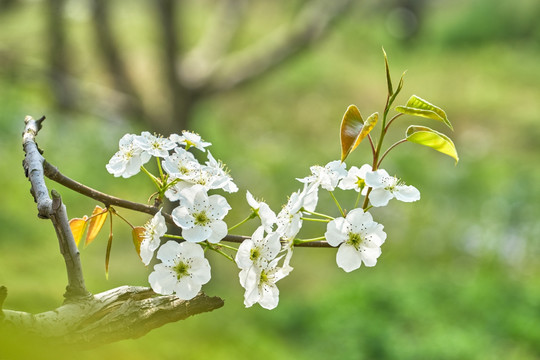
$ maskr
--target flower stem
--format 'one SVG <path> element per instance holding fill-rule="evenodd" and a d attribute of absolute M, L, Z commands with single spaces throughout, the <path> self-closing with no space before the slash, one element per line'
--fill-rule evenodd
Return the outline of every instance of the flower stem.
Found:
<path fill-rule="evenodd" d="M 169 234 L 164 234 L 163 237 L 174 239 L 182 240 L 186 240 L 181 236 Z"/>
<path fill-rule="evenodd" d="M 339 203 L 336 198 L 332 191 L 329 191 L 329 192 L 331 196 L 338 208 L 342 216 L 345 217 L 345 214 Z"/>
<path fill-rule="evenodd" d="M 161 189 L 161 184 L 160 184 L 158 179 L 152 174 L 143 166 L 141 166 L 141 170 L 148 175 L 155 185 L 159 192 Z"/>
<path fill-rule="evenodd" d="M 302 244 L 305 243 L 313 242 L 318 241 L 325 240 L 325 239 L 324 235 L 323 237 L 320 237 L 308 239 L 294 239 L 293 244 L 296 245 Z"/>
<path fill-rule="evenodd" d="M 109 208 L 110 212 L 115 215 L 117 216 L 126 223 L 133 229 L 134 229 L 134 225 L 133 225 L 126 219 L 117 212 L 114 208 L 110 207 Z"/>
<path fill-rule="evenodd" d="M 324 222 L 326 223 L 330 221 L 329 219 L 319 219 L 309 218 L 301 217 L 302 220 L 316 222 Z"/>
<path fill-rule="evenodd" d="M 232 246 L 221 243 L 220 242 L 219 247 L 227 248 L 225 249 L 233 250 L 237 252 L 238 250 L 238 249 Z"/>
<path fill-rule="evenodd" d="M 400 144 L 401 144 L 407 141 L 407 139 L 403 139 L 398 141 L 389 147 L 383 154 L 378 162 L 378 166 L 376 167 L 379 167 L 383 160 L 390 151 L 394 148 Z"/>
<path fill-rule="evenodd" d="M 357 197 L 353 208 L 357 208 L 358 205 L 361 197 L 361 191 L 359 191 Z"/>
<path fill-rule="evenodd" d="M 322 217 L 330 220 L 334 220 L 334 218 L 325 214 L 320 213 L 316 212 L 309 211 L 304 209 L 302 209 L 302 212 L 305 212 L 311 215 Z"/>
<path fill-rule="evenodd" d="M 257 214 L 254 210 L 250 215 L 243 220 L 237 224 L 229 228 L 228 227 L 228 232 L 229 232 L 234 229 L 245 223 L 250 220 L 256 217 L 257 215 Z"/>

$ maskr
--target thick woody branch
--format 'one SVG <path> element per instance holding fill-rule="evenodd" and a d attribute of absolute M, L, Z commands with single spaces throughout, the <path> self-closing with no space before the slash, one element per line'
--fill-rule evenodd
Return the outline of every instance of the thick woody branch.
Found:
<path fill-rule="evenodd" d="M 150 289 L 145 287 L 122 286 L 74 303 L 65 304 L 52 311 L 36 314 L 7 310 L 3 310 L 4 318 L 0 320 L 1 327 L 7 334 L 11 330 L 25 333 L 58 345 L 67 344 L 83 348 L 115 342 L 121 340 L 141 337 L 153 329 L 158 328 L 168 323 L 174 322 L 185 319 L 190 316 L 218 309 L 224 305 L 223 300 L 217 297 L 210 297 L 201 292 L 191 300 L 181 300 L 173 295 L 159 296 Z"/>
<path fill-rule="evenodd" d="M 272 69 L 310 45 L 319 39 L 334 20 L 347 9 L 352 0 L 321 0 L 319 1 L 308 1 L 295 20 L 292 25 L 278 29 L 272 34 L 250 47 L 226 57 L 217 63 L 213 72 L 209 76 L 203 90 L 208 93 L 212 93 L 227 90 L 254 79 L 263 73 Z"/>
<path fill-rule="evenodd" d="M 45 182 L 43 167 L 44 159 L 35 141 L 37 135 L 45 118 L 35 120 L 28 115 L 25 119 L 25 128 L 23 134 L 23 147 L 26 155 L 23 164 L 27 176 L 31 184 L 31 192 L 37 204 L 38 212 L 38 217 L 46 219 L 51 219 L 57 235 L 61 252 L 64 258 L 68 277 L 68 284 L 66 293 L 64 295 L 67 301 L 77 300 L 78 298 L 90 296 L 87 290 L 86 290 L 79 253 L 69 226 L 69 222 L 65 208 L 58 193 L 53 191 L 53 199 L 50 198 Z"/>

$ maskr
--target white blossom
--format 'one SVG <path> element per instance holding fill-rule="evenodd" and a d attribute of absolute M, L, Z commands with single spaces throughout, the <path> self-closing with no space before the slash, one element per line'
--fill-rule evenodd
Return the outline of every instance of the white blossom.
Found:
<path fill-rule="evenodd" d="M 357 192 L 362 192 L 363 195 L 365 195 L 367 191 L 366 182 L 365 184 L 366 173 L 372 170 L 371 165 L 365 163 L 362 167 L 358 168 L 356 166 L 352 166 L 349 170 L 346 177 L 341 180 L 338 187 L 344 190 L 348 190 L 353 189 Z"/>
<path fill-rule="evenodd" d="M 192 153 L 182 148 L 178 147 L 174 151 L 174 153 L 167 157 L 162 161 L 162 168 L 171 178 L 176 179 L 188 180 L 194 176 L 195 171 L 199 170 L 201 166 Z"/>
<path fill-rule="evenodd" d="M 166 233 L 167 229 L 165 222 L 165 219 L 161 213 L 161 208 L 154 216 L 153 218 L 144 225 L 143 239 L 140 246 L 140 254 L 142 262 L 146 265 L 149 264 L 153 256 L 155 250 L 159 247 L 160 243 L 160 238 Z"/>
<path fill-rule="evenodd" d="M 167 138 L 164 138 L 160 136 L 156 136 L 146 131 L 141 133 L 141 135 L 135 138 L 136 144 L 143 150 L 149 154 L 155 157 L 161 157 L 163 158 L 169 156 L 169 150 L 175 149 L 176 145 L 175 143 Z"/>
<path fill-rule="evenodd" d="M 212 243 L 216 243 L 226 236 L 227 232 L 227 224 L 222 220 L 231 208 L 224 197 L 217 195 L 208 195 L 203 187 L 198 185 L 182 190 L 180 196 L 180 205 L 174 209 L 171 214 L 174 222 L 182 228 L 182 235 L 187 241 L 194 242 L 199 242 L 207 240 Z"/>
<path fill-rule="evenodd" d="M 208 157 L 206 164 L 205 170 L 212 175 L 213 179 L 220 179 L 214 181 L 216 184 L 219 183 L 219 187 L 212 187 L 215 189 L 222 189 L 229 193 L 233 193 L 238 191 L 238 187 L 233 181 L 232 177 L 230 175 L 225 169 L 225 165 L 221 161 L 217 161 L 211 154 L 209 150 L 207 153 Z"/>
<path fill-rule="evenodd" d="M 253 304 L 258 303 L 265 309 L 273 309 L 278 305 L 279 299 L 279 290 L 276 285 L 277 282 L 289 274 L 290 269 L 278 267 L 278 262 L 281 258 L 276 258 L 264 266 L 258 267 L 253 266 L 242 270 L 239 275 L 240 283 L 245 289 L 244 300 L 245 307 L 251 307 Z"/>
<path fill-rule="evenodd" d="M 346 218 L 341 217 L 331 221 L 328 223 L 325 238 L 330 245 L 335 247 L 339 246 L 336 258 L 338 266 L 347 272 L 357 269 L 364 263 L 368 267 L 375 266 L 378 258 L 381 254 L 381 246 L 386 239 L 386 234 L 383 230 L 383 225 L 374 222 L 371 214 L 360 209 L 354 209 L 347 214 Z"/>
<path fill-rule="evenodd" d="M 404 202 L 413 202 L 420 199 L 420 192 L 413 186 L 403 184 L 398 178 L 391 176 L 383 169 L 379 169 L 379 170 L 367 172 L 365 181 L 369 187 L 373 188 L 369 196 L 369 199 L 372 205 L 376 207 L 386 206 L 391 199 L 395 197 L 397 199 Z"/>
<path fill-rule="evenodd" d="M 347 175 L 347 171 L 345 168 L 346 165 L 338 160 L 330 162 L 323 167 L 318 165 L 310 167 L 312 175 L 301 179 L 296 179 L 301 182 L 311 184 L 316 184 L 326 190 L 330 191 L 334 191 L 335 187 L 337 186 L 339 181 Z"/>
<path fill-rule="evenodd" d="M 255 230 L 250 239 L 244 240 L 238 249 L 235 260 L 240 269 L 247 269 L 253 266 L 258 267 L 264 266 L 274 259 L 278 254 L 281 248 L 280 238 L 278 233 L 274 232 L 268 234 L 264 237 L 264 227 L 261 226 Z"/>
<path fill-rule="evenodd" d="M 154 270 L 149 276 L 148 280 L 154 292 L 164 295 L 174 294 L 181 299 L 185 300 L 189 300 L 195 297 L 201 289 L 202 285 L 207 283 L 211 277 L 211 269 L 208 261 L 204 256 L 204 251 L 200 245 L 186 242 L 180 243 L 173 241 L 169 241 L 158 249 L 157 258 L 163 262 L 154 266 Z"/>
<path fill-rule="evenodd" d="M 264 228 L 266 232 L 270 233 L 277 221 L 277 217 L 274 211 L 270 209 L 270 208 L 265 202 L 261 201 L 257 201 L 248 190 L 246 193 L 246 198 L 249 205 L 252 209 L 259 217 Z"/>
<path fill-rule="evenodd" d="M 200 135 L 193 132 L 188 131 L 184 130 L 181 135 L 175 134 L 170 135 L 169 139 L 181 145 L 184 145 L 187 149 L 190 147 L 194 147 L 204 152 L 207 149 L 204 149 L 212 144 L 212 143 L 203 141 Z"/>
<path fill-rule="evenodd" d="M 136 135 L 132 134 L 125 134 L 119 141 L 119 151 L 115 153 L 106 166 L 107 171 L 117 177 L 121 176 L 125 178 L 128 178 L 136 174 L 140 171 L 141 166 L 148 162 L 151 157 L 151 155 L 146 152 L 135 143 Z"/>

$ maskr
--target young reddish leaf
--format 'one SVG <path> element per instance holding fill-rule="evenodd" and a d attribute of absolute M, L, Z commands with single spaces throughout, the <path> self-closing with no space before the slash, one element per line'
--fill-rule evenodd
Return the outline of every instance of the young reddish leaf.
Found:
<path fill-rule="evenodd" d="M 86 215 L 82 217 L 84 218 L 75 218 L 70 220 L 69 223 L 77 248 L 79 244 L 86 229 L 88 222 L 87 223 L 88 217 Z"/>
<path fill-rule="evenodd" d="M 450 138 L 445 135 L 427 127 L 412 125 L 407 129 L 406 136 L 406 140 L 415 143 L 430 147 L 455 159 L 457 164 L 459 160 L 458 154 L 454 144 Z"/>
<path fill-rule="evenodd" d="M 369 117 L 365 122 L 360 133 L 358 135 L 351 150 L 351 151 L 355 149 L 359 144 L 372 130 L 376 124 L 378 120 L 378 114 L 377 112 L 373 114 L 369 116 Z"/>
<path fill-rule="evenodd" d="M 93 242 L 95 238 L 98 234 L 103 226 L 108 214 L 107 209 L 96 206 L 89 221 L 87 236 L 85 242 L 85 246 L 88 246 L 92 242 Z"/>
<path fill-rule="evenodd" d="M 105 266 L 105 274 L 107 279 L 108 279 L 109 263 L 110 258 L 110 254 L 112 246 L 113 237 L 112 228 L 110 234 L 109 232 L 109 237 L 106 251 Z"/>
<path fill-rule="evenodd" d="M 364 124 L 362 117 L 358 108 L 354 105 L 350 105 L 347 109 L 344 115 L 342 120 L 340 129 L 341 151 L 341 161 L 343 162 L 348 155 L 353 149 L 353 147 L 358 136 L 361 132 Z"/>
<path fill-rule="evenodd" d="M 394 109 L 397 111 L 406 114 L 428 118 L 444 122 L 449 128 L 453 130 L 453 128 L 444 110 L 430 103 L 425 100 L 413 95 L 407 102 L 406 106 L 399 106 Z"/>
<path fill-rule="evenodd" d="M 140 258 L 140 247 L 144 237 L 145 228 L 141 226 L 137 226 L 139 227 L 134 227 L 132 231 L 132 237 L 134 246 L 136 251 Z"/>

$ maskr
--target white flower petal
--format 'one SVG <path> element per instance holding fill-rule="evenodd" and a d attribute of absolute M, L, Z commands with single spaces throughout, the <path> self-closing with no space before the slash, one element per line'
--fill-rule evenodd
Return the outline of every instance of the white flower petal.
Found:
<path fill-rule="evenodd" d="M 226 236 L 228 231 L 227 226 L 225 222 L 221 220 L 218 220 L 213 222 L 208 226 L 211 230 L 211 235 L 206 239 L 211 243 L 217 243 Z"/>
<path fill-rule="evenodd" d="M 376 265 L 378 257 L 381 255 L 382 251 L 381 251 L 380 247 L 373 248 L 361 247 L 359 253 L 362 260 L 367 267 L 372 267 Z"/>
<path fill-rule="evenodd" d="M 345 271 L 350 272 L 357 269 L 361 266 L 362 260 L 361 256 L 359 252 L 354 246 L 344 243 L 339 247 L 336 255 L 336 259 L 337 265 Z"/>
<path fill-rule="evenodd" d="M 195 225 L 191 228 L 182 230 L 182 237 L 187 241 L 195 243 L 200 242 L 206 240 L 211 236 L 212 232 L 212 231 L 209 227 L 197 225 Z"/>
<path fill-rule="evenodd" d="M 181 252 L 182 248 L 181 244 L 171 240 L 168 241 L 160 247 L 157 254 L 157 258 L 161 260 L 165 265 L 174 265 L 174 261 L 177 257 L 177 255 Z"/>
<path fill-rule="evenodd" d="M 413 202 L 419 200 L 420 200 L 420 193 L 418 189 L 413 186 L 409 185 L 401 185 L 403 186 L 398 186 L 395 188 L 394 195 L 398 200 L 405 202 Z"/>
<path fill-rule="evenodd" d="M 154 292 L 164 295 L 169 295 L 173 293 L 176 282 L 176 277 L 173 272 L 169 270 L 162 264 L 157 264 L 154 268 L 155 270 L 149 276 L 148 280 Z"/>
<path fill-rule="evenodd" d="M 269 309 L 269 310 L 273 309 L 278 305 L 279 299 L 279 290 L 275 284 L 271 283 L 266 283 L 262 285 L 260 296 L 258 301 L 262 308 Z"/>
<path fill-rule="evenodd" d="M 184 300 L 189 300 L 195 297 L 199 292 L 201 290 L 202 284 L 199 283 L 187 276 L 183 277 L 175 284 L 174 291 L 177 297 Z"/>
<path fill-rule="evenodd" d="M 194 218 L 190 213 L 187 207 L 179 206 L 172 210 L 171 215 L 174 223 L 179 226 L 183 229 L 188 229 L 193 227 L 194 225 Z"/>
<path fill-rule="evenodd" d="M 347 235 L 350 224 L 343 218 L 337 218 L 331 221 L 327 225 L 327 230 L 325 233 L 325 237 L 327 241 L 330 245 L 335 247 L 340 245 L 343 242 L 347 240 L 348 235 Z"/>
<path fill-rule="evenodd" d="M 393 196 L 391 192 L 386 190 L 382 188 L 374 188 L 371 192 L 369 196 L 369 199 L 371 203 L 374 207 L 378 207 L 385 206 L 388 204 L 389 200 L 393 198 Z"/>

